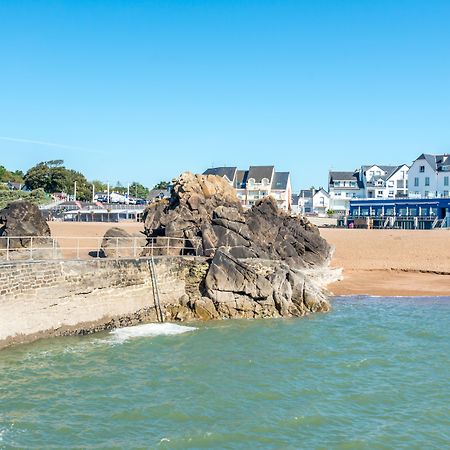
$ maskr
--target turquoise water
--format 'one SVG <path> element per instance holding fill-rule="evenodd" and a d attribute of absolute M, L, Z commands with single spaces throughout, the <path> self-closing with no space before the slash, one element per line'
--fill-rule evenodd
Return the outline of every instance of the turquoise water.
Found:
<path fill-rule="evenodd" d="M 361 298 L 335 298 L 332 313 L 293 320 L 226 321 L 193 325 L 193 330 L 176 326 L 132 328 L 112 334 L 45 340 L 0 352 L 0 448 L 217 448 L 392 449 L 441 449 L 450 447 L 449 325 L 450 321 L 450 298 Z"/>

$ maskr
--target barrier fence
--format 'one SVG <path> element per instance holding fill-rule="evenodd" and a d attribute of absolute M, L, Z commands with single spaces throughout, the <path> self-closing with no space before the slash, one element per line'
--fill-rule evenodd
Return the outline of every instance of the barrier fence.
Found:
<path fill-rule="evenodd" d="M 74 237 L 0 236 L 0 262 L 20 261 L 67 260 L 85 260 L 108 257 L 109 259 L 134 258 L 149 258 L 155 256 L 179 256 L 198 255 L 198 245 L 184 238 L 162 237 L 149 238 L 136 236 L 126 237 Z"/>

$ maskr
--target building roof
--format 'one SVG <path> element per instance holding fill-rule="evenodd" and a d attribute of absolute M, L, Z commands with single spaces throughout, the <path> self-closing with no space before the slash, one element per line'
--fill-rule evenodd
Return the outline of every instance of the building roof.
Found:
<path fill-rule="evenodd" d="M 322 187 L 320 188 L 315 190 L 314 196 L 319 193 L 321 192 L 327 196 L 328 197 L 330 197 L 329 193 L 324 189 Z"/>
<path fill-rule="evenodd" d="M 329 185 L 333 184 L 334 181 L 356 181 L 357 183 L 357 187 L 360 188 L 364 188 L 363 183 L 361 179 L 360 180 L 360 175 L 359 171 L 330 171 L 329 174 Z"/>
<path fill-rule="evenodd" d="M 171 189 L 167 188 L 168 189 L 154 189 L 150 191 L 147 197 L 148 200 L 153 200 L 159 198 L 170 198 L 171 196 Z"/>
<path fill-rule="evenodd" d="M 214 168 L 210 168 L 206 170 L 203 174 L 204 175 L 214 175 L 222 177 L 226 176 L 229 181 L 232 182 L 234 181 L 236 175 L 237 169 L 236 167 L 218 167 Z"/>
<path fill-rule="evenodd" d="M 442 170 L 442 166 L 446 165 L 450 165 L 450 158 L 448 154 L 439 154 L 435 155 L 429 154 L 421 154 L 415 161 L 423 159 L 427 161 L 432 168 L 436 171 L 440 171 Z"/>
<path fill-rule="evenodd" d="M 245 188 L 246 182 L 247 184 L 248 175 L 249 171 L 245 170 L 237 170 L 236 173 L 236 177 L 234 185 L 235 188 Z"/>
<path fill-rule="evenodd" d="M 292 194 L 291 197 L 291 201 L 292 205 L 298 205 L 300 197 L 300 195 L 296 194 Z"/>
<path fill-rule="evenodd" d="M 254 178 L 256 184 L 257 183 L 261 183 L 262 179 L 266 178 L 270 181 L 268 182 L 271 183 L 273 174 L 274 174 L 274 166 L 250 166 L 248 175 L 248 179 Z"/>
<path fill-rule="evenodd" d="M 330 170 L 329 175 L 330 182 L 335 180 L 340 181 L 354 181 L 358 179 L 357 174 L 357 172 L 353 171 L 331 171 Z"/>
<path fill-rule="evenodd" d="M 398 168 L 402 166 L 394 166 L 382 165 L 375 164 L 371 165 L 366 165 L 362 166 L 362 171 L 363 169 L 364 174 L 366 174 L 366 171 L 375 166 L 380 168 L 386 174 L 384 175 L 378 176 L 384 178 L 382 179 L 387 179 L 391 177 L 398 169 Z"/>
<path fill-rule="evenodd" d="M 275 172 L 273 178 L 271 188 L 277 190 L 287 190 L 290 174 L 289 172 Z"/>
<path fill-rule="evenodd" d="M 312 198 L 315 192 L 315 189 L 314 191 L 310 189 L 306 189 L 304 190 L 300 190 L 299 197 L 303 198 Z"/>

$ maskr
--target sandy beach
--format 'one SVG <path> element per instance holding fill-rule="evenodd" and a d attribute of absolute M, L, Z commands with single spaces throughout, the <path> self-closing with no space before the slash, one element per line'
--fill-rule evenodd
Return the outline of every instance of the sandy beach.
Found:
<path fill-rule="evenodd" d="M 423 231 L 419 230 L 366 230 L 323 228 L 321 234 L 335 249 L 332 267 L 342 267 L 344 279 L 329 286 L 331 291 L 337 295 L 412 296 L 441 296 L 450 295 L 450 231 L 446 230 Z M 123 222 L 119 224 L 100 223 L 49 222 L 53 236 L 64 238 L 59 241 L 65 247 L 70 246 L 71 237 L 92 237 L 97 239 L 86 240 L 84 244 L 86 249 L 100 241 L 106 230 L 112 226 L 119 226 L 130 232 L 138 232 L 143 230 L 143 223 Z"/>
<path fill-rule="evenodd" d="M 342 267 L 344 279 L 330 286 L 333 293 L 337 295 L 354 295 L 363 294 L 385 296 L 450 296 L 450 230 L 378 230 L 334 229 L 320 229 L 323 237 L 336 249 L 332 263 L 332 267 Z"/>

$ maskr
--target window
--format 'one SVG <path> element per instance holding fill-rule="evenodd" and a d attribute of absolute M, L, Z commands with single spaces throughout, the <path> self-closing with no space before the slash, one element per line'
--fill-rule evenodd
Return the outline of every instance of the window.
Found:
<path fill-rule="evenodd" d="M 417 187 L 419 186 L 419 179 L 420 178 L 416 177 L 414 179 L 414 186 Z"/>
<path fill-rule="evenodd" d="M 444 178 L 444 186 L 449 186 L 449 178 L 450 177 L 446 176 Z"/>
<path fill-rule="evenodd" d="M 424 194 L 425 198 L 428 198 L 429 196 L 429 191 L 425 191 Z"/>
<path fill-rule="evenodd" d="M 429 177 L 425 177 L 425 186 L 430 186 L 430 179 Z"/>
<path fill-rule="evenodd" d="M 425 166 L 420 166 L 420 172 L 423 173 L 425 172 Z"/>
<path fill-rule="evenodd" d="M 449 197 L 449 191 L 448 190 L 444 190 L 443 193 L 443 197 Z"/>

